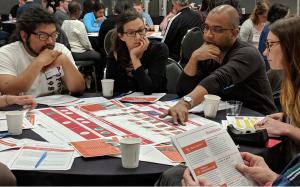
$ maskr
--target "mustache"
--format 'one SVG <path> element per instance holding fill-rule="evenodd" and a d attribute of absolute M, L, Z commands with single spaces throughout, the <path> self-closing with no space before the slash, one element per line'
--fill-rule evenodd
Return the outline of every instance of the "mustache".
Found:
<path fill-rule="evenodd" d="M 43 50 L 48 49 L 53 50 L 54 49 L 54 45 L 45 45 L 47 46 L 43 46 L 42 49 Z"/>

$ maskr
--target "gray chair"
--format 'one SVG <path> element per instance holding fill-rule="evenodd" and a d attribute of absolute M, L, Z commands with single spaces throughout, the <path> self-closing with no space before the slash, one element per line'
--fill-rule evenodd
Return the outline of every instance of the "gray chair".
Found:
<path fill-rule="evenodd" d="M 181 57 L 179 62 L 182 67 L 184 67 L 188 62 L 193 52 L 200 47 L 203 43 L 203 33 L 200 27 L 195 27 L 191 29 L 187 31 L 187 32 L 183 38 L 181 44 L 181 48 L 180 55 Z"/>
<path fill-rule="evenodd" d="M 112 29 L 105 35 L 104 42 L 104 49 L 107 56 L 111 50 L 112 44 L 112 35 L 115 30 L 116 29 Z"/>
<path fill-rule="evenodd" d="M 181 74 L 183 70 L 181 66 L 174 60 L 170 58 L 168 58 L 168 62 L 166 66 L 166 70 L 167 84 L 167 89 L 168 93 L 172 94 L 176 94 L 176 89 L 177 83 Z"/>

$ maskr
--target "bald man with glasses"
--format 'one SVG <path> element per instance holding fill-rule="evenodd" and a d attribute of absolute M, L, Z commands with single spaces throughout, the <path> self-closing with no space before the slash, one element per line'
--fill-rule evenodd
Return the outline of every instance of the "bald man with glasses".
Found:
<path fill-rule="evenodd" d="M 237 100 L 242 101 L 244 106 L 264 114 L 270 114 L 276 110 L 272 96 L 271 87 L 266 74 L 263 60 L 257 49 L 246 43 L 238 40 L 239 27 L 239 15 L 235 8 L 229 5 L 222 5 L 213 9 L 208 15 L 204 25 L 204 44 L 198 49 L 194 51 L 181 76 L 177 86 L 177 92 L 179 96 L 184 96 L 177 104 L 169 109 L 168 113 L 162 116 L 171 115 L 173 119 L 174 123 L 185 123 L 188 119 L 188 110 L 204 101 L 204 95 L 209 94 L 219 95 L 224 100 Z"/>

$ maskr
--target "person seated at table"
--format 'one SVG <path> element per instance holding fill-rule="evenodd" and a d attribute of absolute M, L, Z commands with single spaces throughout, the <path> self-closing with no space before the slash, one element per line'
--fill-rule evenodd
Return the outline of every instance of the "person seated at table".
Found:
<path fill-rule="evenodd" d="M 147 29 L 152 30 L 154 30 L 154 27 L 153 22 L 150 15 L 148 13 L 144 12 L 143 2 L 142 4 L 141 0 L 135 0 L 133 4 L 133 8 L 139 13 L 141 14 L 147 28 Z"/>
<path fill-rule="evenodd" d="M 115 90 L 118 92 L 139 91 L 144 92 L 144 94 L 150 94 L 156 92 L 166 92 L 166 85 L 167 81 L 166 76 L 166 65 L 168 58 L 168 50 L 166 45 L 162 43 L 148 40 L 146 36 L 146 28 L 141 15 L 134 10 L 130 10 L 122 14 L 117 24 L 115 32 L 113 34 L 113 45 L 112 52 L 108 55 L 107 62 L 107 78 L 115 80 Z"/>
<path fill-rule="evenodd" d="M 162 40 L 168 47 L 169 49 L 170 57 L 176 61 L 179 61 L 180 57 L 180 54 L 181 42 L 184 36 L 188 30 L 194 27 L 201 27 L 202 23 L 199 15 L 195 12 L 189 8 L 189 0 L 172 0 L 173 7 L 174 7 L 177 13 L 174 17 L 170 20 L 165 33 Z"/>
<path fill-rule="evenodd" d="M 16 17 L 18 18 L 25 12 L 29 9 L 31 8 L 35 8 L 39 7 L 39 5 L 36 1 L 35 3 L 34 0 L 23 0 L 25 4 L 17 9 L 17 13 Z"/>
<path fill-rule="evenodd" d="M 106 55 L 104 48 L 104 39 L 106 35 L 111 29 L 115 28 L 115 26 L 121 14 L 125 12 L 127 10 L 132 8 L 132 4 L 130 3 L 126 0 L 121 0 L 123 1 L 117 1 L 114 8 L 113 15 L 110 16 L 103 22 L 99 31 L 98 37 L 98 41 L 99 49 L 95 49 L 103 55 Z"/>
<path fill-rule="evenodd" d="M 265 71 L 263 59 L 256 48 L 245 42 L 238 40 L 239 24 L 239 15 L 235 8 L 229 5 L 222 5 L 211 10 L 206 19 L 204 26 L 204 44 L 199 48 L 193 52 L 189 61 L 185 67 L 177 84 L 177 92 L 179 96 L 185 96 L 176 105 L 170 108 L 168 112 L 161 116 L 171 115 L 175 124 L 179 122 L 183 123 L 188 120 L 188 110 L 204 101 L 204 95 L 209 94 L 219 95 L 224 100 L 237 100 L 242 101 L 244 106 L 264 114 L 268 114 L 273 113 L 276 109 L 273 99 L 270 85 Z"/>
<path fill-rule="evenodd" d="M 258 48 L 260 52 L 263 56 L 265 61 L 266 69 L 266 71 L 270 69 L 270 66 L 267 59 L 263 54 L 264 50 L 265 52 L 266 47 L 265 42 L 266 44 L 268 34 L 269 32 L 269 25 L 273 23 L 277 20 L 283 18 L 287 16 L 289 16 L 289 7 L 286 6 L 282 4 L 276 3 L 270 7 L 270 8 L 267 15 L 267 20 L 268 22 L 264 27 L 262 31 L 259 39 L 259 43 Z"/>
<path fill-rule="evenodd" d="M 63 45 L 55 42 L 57 35 L 56 20 L 52 15 L 40 8 L 34 8 L 26 11 L 18 20 L 16 28 L 16 32 L 18 36 L 17 41 L 9 44 L 0 48 L 0 92 L 10 94 L 17 95 L 22 92 L 29 95 L 37 96 L 61 93 L 64 87 L 72 93 L 82 93 L 85 88 L 85 82 L 80 72 L 78 71 L 70 51 Z"/>
<path fill-rule="evenodd" d="M 265 118 L 256 125 L 256 129 L 266 129 L 269 135 L 282 136 L 288 137 L 288 141 L 284 142 L 287 144 L 283 147 L 286 149 L 283 159 L 288 162 L 296 153 L 300 153 L 300 112 L 300 70 L 299 66 L 300 62 L 300 55 L 298 51 L 300 44 L 300 37 L 298 33 L 300 26 L 300 17 L 293 17 L 291 18 L 283 18 L 270 25 L 270 31 L 268 35 L 264 55 L 266 55 L 271 68 L 277 70 L 283 70 L 283 76 L 280 93 L 280 99 L 283 112 L 270 115 Z"/>
<path fill-rule="evenodd" d="M 297 155 L 285 168 L 280 175 L 271 170 L 265 162 L 263 158 L 259 156 L 253 155 L 254 154 L 243 152 L 241 155 L 244 161 L 244 164 L 240 164 L 236 165 L 236 169 L 246 176 L 250 179 L 254 181 L 260 186 L 300 186 L 300 174 L 299 169 L 300 159 L 300 155 Z M 198 180 L 193 179 L 189 170 L 187 169 L 181 168 L 181 176 L 179 175 L 180 171 L 176 176 L 180 179 L 182 178 L 181 182 L 176 181 L 171 185 L 181 186 L 179 185 L 186 186 L 212 186 L 210 182 L 204 177 Z M 169 185 L 168 183 L 163 186 Z M 168 181 L 165 178 L 164 181 Z M 183 179 L 182 176 L 182 172 L 183 174 Z M 184 169 L 184 174 L 183 171 Z"/>
<path fill-rule="evenodd" d="M 106 18 L 104 15 L 105 9 L 105 8 L 104 4 L 100 3 L 95 3 L 93 6 L 93 12 L 90 12 L 84 15 L 83 22 L 85 26 L 88 33 L 93 32 L 99 32 L 100 29 L 103 22 Z"/>
<path fill-rule="evenodd" d="M 164 35 L 169 22 L 176 14 L 176 9 L 174 7 L 173 5 L 170 11 L 164 18 L 160 24 L 159 26 L 161 31 L 162 31 L 162 35 Z"/>
<path fill-rule="evenodd" d="M 72 1 L 70 0 L 56 0 L 55 5 L 55 11 L 54 16 L 57 21 L 57 23 L 58 23 L 60 27 L 64 21 L 64 20 L 68 20 L 69 19 L 68 8 L 68 4 Z"/>
<path fill-rule="evenodd" d="M 49 12 L 50 14 L 54 13 L 55 8 L 54 5 L 55 4 L 54 0 L 42 0 L 41 3 L 41 7 L 45 10 Z"/>
<path fill-rule="evenodd" d="M 257 3 L 251 14 L 250 18 L 245 21 L 242 25 L 240 29 L 239 38 L 243 41 L 247 42 L 255 46 L 256 47 L 258 47 L 259 39 L 260 35 L 267 20 L 268 9 L 269 9 L 268 5 L 265 3 L 257 2 Z"/>
<path fill-rule="evenodd" d="M 81 20 L 84 16 L 86 14 L 93 11 L 93 7 L 95 3 L 99 3 L 99 0 L 84 0 L 82 4 L 83 4 L 83 8 L 82 13 L 80 18 Z"/>
<path fill-rule="evenodd" d="M 88 35 L 84 25 L 79 19 L 81 12 L 81 4 L 76 1 L 72 1 L 68 6 L 69 11 L 70 15 L 70 20 L 65 20 L 61 28 L 65 31 L 66 34 L 71 47 L 72 54 L 74 58 L 74 60 L 90 60 L 94 61 L 97 65 L 97 69 L 99 68 L 98 72 L 103 72 L 104 66 L 105 66 L 101 60 L 101 55 L 93 49 L 88 37 Z"/>

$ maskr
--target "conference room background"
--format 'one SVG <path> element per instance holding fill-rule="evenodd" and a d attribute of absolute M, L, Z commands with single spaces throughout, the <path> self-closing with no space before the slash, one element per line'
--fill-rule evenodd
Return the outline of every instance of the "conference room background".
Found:
<path fill-rule="evenodd" d="M 149 11 L 150 15 L 154 17 L 158 16 L 162 16 L 162 11 L 161 9 L 163 0 L 148 0 L 150 1 L 149 6 Z M 0 0 L 0 14 L 9 14 L 10 9 L 12 6 L 18 2 L 18 0 Z M 291 12 L 294 14 L 298 13 L 297 12 L 297 1 L 300 1 L 298 0 L 270 0 L 271 3 L 281 3 L 291 8 Z M 255 6 L 256 0 L 240 0 L 241 8 L 245 8 L 246 13 L 249 14 Z M 109 9 L 109 13 L 111 13 L 111 8 L 114 3 L 114 0 L 102 0 L 102 1 Z M 193 2 L 201 3 L 202 0 L 193 0 Z M 171 5 L 171 0 L 168 0 L 168 7 L 172 6 Z M 42 0 L 35 0 L 33 1 L 39 2 Z M 77 1 L 81 2 L 84 0 L 79 0 Z"/>

